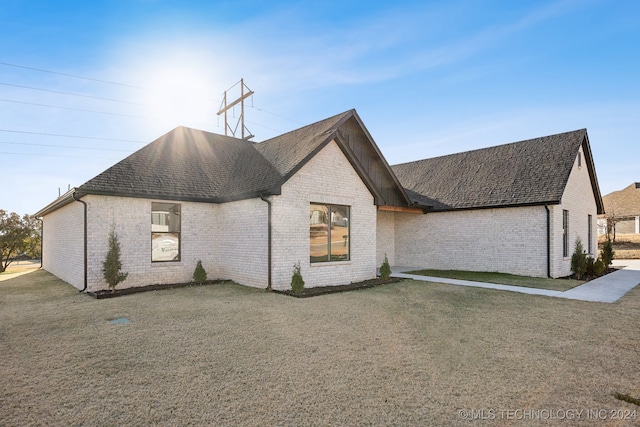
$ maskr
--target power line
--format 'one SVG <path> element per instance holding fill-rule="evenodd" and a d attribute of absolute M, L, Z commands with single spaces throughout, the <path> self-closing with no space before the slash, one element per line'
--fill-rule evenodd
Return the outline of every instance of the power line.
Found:
<path fill-rule="evenodd" d="M 2 141 L 1 141 L 0 140 L 0 144 L 23 145 L 45 147 L 63 148 L 80 149 L 88 150 L 107 151 L 131 152 L 131 150 L 120 149 L 104 148 L 87 147 L 77 146 L 73 146 L 59 145 L 49 144 L 27 143 Z"/>
<path fill-rule="evenodd" d="M 87 112 L 99 114 L 111 115 L 115 116 L 137 118 L 141 119 L 154 120 L 160 120 L 160 119 L 142 116 L 125 114 L 121 113 L 117 113 L 101 111 L 67 107 L 46 104 L 36 103 L 14 100 L 0 98 L 0 101 L 4 102 L 15 103 L 26 105 L 30 105 L 44 107 L 61 109 L 75 111 Z"/>
<path fill-rule="evenodd" d="M 66 155 L 47 154 L 27 153 L 22 153 L 4 152 L 0 152 L 0 154 L 5 155 L 24 155 L 28 156 L 47 157 L 52 157 L 75 158 L 81 158 L 96 159 L 96 156 L 88 156 Z M 122 160 L 118 158 L 111 158 L 101 157 L 102 160 Z"/>
<path fill-rule="evenodd" d="M 133 85 L 115 82 L 88 77 L 59 72 L 37 68 L 3 62 L 0 62 L 0 65 L 32 70 L 47 73 L 65 76 L 80 79 L 98 82 L 108 84 L 127 87 L 138 89 L 142 89 L 146 90 L 148 89 L 142 87 Z"/>
<path fill-rule="evenodd" d="M 293 122 L 297 124 L 304 125 L 304 123 L 302 123 L 293 119 L 288 118 L 279 114 L 268 111 L 251 105 L 250 107 L 264 113 L 270 114 L 277 117 Z"/>
<path fill-rule="evenodd" d="M 70 138 L 84 139 L 97 140 L 111 141 L 124 142 L 130 142 L 147 144 L 150 141 L 144 141 L 123 139 L 96 137 L 84 136 L 72 135 L 49 133 L 14 130 L 0 129 L 0 132 L 15 133 L 37 135 L 50 136 Z"/>
<path fill-rule="evenodd" d="M 115 99 L 109 98 L 98 97 L 89 95 L 73 93 L 69 92 L 55 90 L 40 88 L 22 85 L 0 82 L 0 85 L 22 88 L 47 92 L 67 95 L 94 99 L 114 102 L 125 103 L 135 105 L 145 106 L 145 104 L 129 101 Z"/>

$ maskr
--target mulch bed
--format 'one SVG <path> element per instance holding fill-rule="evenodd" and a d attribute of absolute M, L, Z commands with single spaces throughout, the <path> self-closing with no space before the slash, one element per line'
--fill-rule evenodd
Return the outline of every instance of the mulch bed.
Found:
<path fill-rule="evenodd" d="M 306 288 L 296 294 L 291 290 L 273 290 L 273 292 L 282 294 L 298 298 L 305 298 L 328 294 L 342 292 L 352 291 L 354 290 L 365 289 L 406 280 L 402 278 L 391 278 L 387 279 L 377 278 L 354 283 L 343 285 Z"/>
<path fill-rule="evenodd" d="M 171 284 L 159 284 L 137 287 L 124 288 L 122 289 L 109 290 L 87 291 L 87 294 L 97 299 L 113 298 L 116 297 L 144 292 L 193 286 L 200 286 L 217 284 L 227 281 L 225 280 L 208 280 L 201 283 L 191 282 Z"/>

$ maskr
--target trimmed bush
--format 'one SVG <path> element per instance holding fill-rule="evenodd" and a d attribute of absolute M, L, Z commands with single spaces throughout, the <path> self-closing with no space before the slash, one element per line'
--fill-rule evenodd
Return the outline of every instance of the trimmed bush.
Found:
<path fill-rule="evenodd" d="M 109 248 L 104 262 L 103 263 L 103 276 L 109 287 L 113 292 L 116 286 L 127 278 L 128 274 L 121 271 L 122 266 L 120 256 L 121 249 L 118 237 L 114 229 L 112 229 L 109 234 Z"/>
<path fill-rule="evenodd" d="M 380 272 L 381 278 L 385 280 L 389 278 L 391 274 L 391 270 L 386 253 L 384 259 L 384 260 L 380 268 Z"/>
<path fill-rule="evenodd" d="M 196 283 L 201 284 L 207 280 L 207 274 L 205 270 L 202 265 L 202 264 L 200 259 L 197 263 L 196 267 L 193 274 L 193 279 Z"/>
<path fill-rule="evenodd" d="M 613 249 L 612 242 L 610 238 L 608 238 L 605 242 L 601 251 L 600 257 L 605 266 L 605 269 L 609 267 L 614 259 L 615 253 Z"/>
<path fill-rule="evenodd" d="M 298 262 L 294 265 L 291 283 L 292 292 L 297 293 L 301 292 L 304 288 L 305 283 L 303 279 L 301 274 L 300 263 Z"/>
<path fill-rule="evenodd" d="M 575 247 L 574 252 L 571 259 L 571 269 L 574 274 L 575 278 L 579 280 L 584 276 L 587 270 L 587 256 L 585 252 L 580 238 L 577 238 L 575 242 Z"/>

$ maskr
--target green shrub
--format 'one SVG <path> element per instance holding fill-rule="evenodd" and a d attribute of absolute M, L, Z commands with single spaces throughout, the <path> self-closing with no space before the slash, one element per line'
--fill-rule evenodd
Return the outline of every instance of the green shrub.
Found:
<path fill-rule="evenodd" d="M 587 257 L 586 275 L 590 277 L 595 278 L 602 276 L 606 272 L 606 268 L 602 260 L 598 259 L 594 259 L 593 257 Z"/>
<path fill-rule="evenodd" d="M 389 278 L 391 274 L 391 270 L 386 253 L 384 259 L 384 260 L 380 268 L 380 272 L 381 278 L 385 280 Z"/>
<path fill-rule="evenodd" d="M 573 272 L 576 279 L 580 280 L 585 275 L 587 268 L 587 257 L 582 244 L 580 238 L 576 238 L 575 247 L 574 252 L 571 259 L 571 269 Z"/>
<path fill-rule="evenodd" d="M 109 248 L 104 262 L 103 263 L 103 276 L 109 287 L 113 292 L 116 286 L 127 278 L 128 274 L 121 272 L 122 265 L 120 258 L 120 253 L 121 249 L 118 237 L 114 229 L 112 229 L 109 234 Z"/>
<path fill-rule="evenodd" d="M 600 276 L 604 275 L 605 272 L 607 268 L 601 259 L 597 259 L 594 264 L 594 272 L 596 277 L 600 277 Z"/>
<path fill-rule="evenodd" d="M 205 270 L 202 265 L 201 261 L 200 259 L 197 263 L 195 270 L 193 274 L 193 279 L 196 283 L 201 284 L 207 280 L 207 274 Z"/>
<path fill-rule="evenodd" d="M 612 242 L 610 238 L 608 238 L 605 242 L 601 251 L 600 257 L 605 266 L 605 269 L 609 267 L 614 259 L 615 253 L 613 249 Z"/>
<path fill-rule="evenodd" d="M 305 283 L 302 277 L 300 269 L 300 263 L 298 262 L 294 264 L 294 265 L 291 283 L 292 292 L 297 293 L 301 292 L 304 288 L 304 283 Z"/>

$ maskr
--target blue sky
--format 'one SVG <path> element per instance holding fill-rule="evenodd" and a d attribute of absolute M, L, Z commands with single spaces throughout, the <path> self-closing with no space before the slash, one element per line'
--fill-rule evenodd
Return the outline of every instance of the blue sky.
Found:
<path fill-rule="evenodd" d="M 78 1 L 4 0 L 0 13 L 0 166 L 5 186 L 0 197 L 0 209 L 32 214 L 70 187 L 78 186 L 179 124 L 224 134 L 223 124 L 216 115 L 224 91 L 242 78 L 255 93 L 245 113 L 248 127 L 257 142 L 355 107 L 391 165 L 587 127 L 603 195 L 640 180 L 640 7 L 640 2 L 583 0 L 545 1 L 318 1 L 186 1 L 140 0 Z"/>

